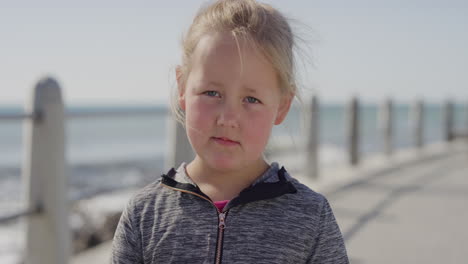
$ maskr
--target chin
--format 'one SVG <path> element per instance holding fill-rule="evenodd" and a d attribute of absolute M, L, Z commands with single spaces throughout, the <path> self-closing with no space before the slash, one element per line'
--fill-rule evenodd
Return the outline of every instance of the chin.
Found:
<path fill-rule="evenodd" d="M 227 159 L 228 158 L 216 158 L 207 163 L 214 169 L 220 171 L 231 171 L 240 169 L 242 167 L 242 163 L 231 158 Z"/>

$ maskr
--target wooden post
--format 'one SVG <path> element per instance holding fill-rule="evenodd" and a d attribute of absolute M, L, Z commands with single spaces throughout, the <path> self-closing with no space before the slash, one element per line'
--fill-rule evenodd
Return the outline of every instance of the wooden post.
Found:
<path fill-rule="evenodd" d="M 417 100 L 413 105 L 411 110 L 410 117 L 410 126 L 412 130 L 413 138 L 415 147 L 418 148 L 422 148 L 424 144 L 424 104 L 422 100 Z"/>
<path fill-rule="evenodd" d="M 306 153 L 305 172 L 309 174 L 312 179 L 317 179 L 319 176 L 318 153 L 319 135 L 319 105 L 317 96 L 314 95 L 311 100 L 310 111 L 310 115 L 308 119 L 307 127 L 306 132 Z"/>
<path fill-rule="evenodd" d="M 393 149 L 393 140 L 392 142 L 393 136 L 393 104 L 391 99 L 386 99 L 381 106 L 379 119 L 380 127 L 382 138 L 383 152 L 388 156 L 392 155 Z"/>
<path fill-rule="evenodd" d="M 38 82 L 33 91 L 31 102 L 25 106 L 27 112 L 33 112 L 37 118 L 24 120 L 24 142 L 23 178 L 26 188 L 26 200 L 29 208 L 38 209 L 39 213 L 29 215 L 25 218 L 26 230 L 26 250 L 25 263 L 44 264 L 59 264 L 68 263 L 71 250 L 71 235 L 68 222 L 68 182 L 65 172 L 65 139 L 64 106 L 60 88 L 57 82 L 51 78 L 44 78 Z"/>
<path fill-rule="evenodd" d="M 466 103 L 465 106 L 465 114 L 464 125 L 464 129 L 461 136 L 464 138 L 468 148 L 468 103 Z M 468 155 L 468 152 L 466 152 L 467 153 Z"/>
<path fill-rule="evenodd" d="M 468 103 L 466 103 L 465 106 L 465 125 L 464 134 L 462 135 L 465 139 L 465 141 L 467 145 L 468 148 Z M 468 155 L 468 152 L 466 152 L 467 153 Z"/>
<path fill-rule="evenodd" d="M 447 100 L 444 105 L 443 109 L 444 131 L 444 139 L 448 142 L 452 141 L 454 138 L 454 105 L 452 101 L 448 100 Z"/>
<path fill-rule="evenodd" d="M 177 121 L 171 116 L 169 116 L 168 123 L 169 123 L 168 127 L 169 145 L 168 156 L 166 162 L 166 168 L 178 167 L 182 162 L 189 162 L 193 160 L 195 156 L 192 148 L 187 136 L 186 131 L 184 127 L 181 123 Z"/>
<path fill-rule="evenodd" d="M 467 135 L 468 138 L 468 101 L 465 105 L 465 127 Z"/>
<path fill-rule="evenodd" d="M 359 161 L 359 103 L 357 98 L 353 97 L 350 103 L 348 111 L 348 141 L 349 161 L 352 166 L 357 165 Z"/>

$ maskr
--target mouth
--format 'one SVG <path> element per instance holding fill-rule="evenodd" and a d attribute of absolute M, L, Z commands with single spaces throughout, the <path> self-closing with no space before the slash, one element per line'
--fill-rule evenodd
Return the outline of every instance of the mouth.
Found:
<path fill-rule="evenodd" d="M 224 146 L 235 146 L 241 144 L 237 141 L 235 141 L 225 137 L 212 137 L 212 138 L 215 142 Z"/>

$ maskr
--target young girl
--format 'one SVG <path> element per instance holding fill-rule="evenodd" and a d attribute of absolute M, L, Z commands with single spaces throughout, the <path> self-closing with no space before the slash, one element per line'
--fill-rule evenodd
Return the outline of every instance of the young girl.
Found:
<path fill-rule="evenodd" d="M 194 160 L 171 170 L 158 181 L 145 187 L 132 198 L 122 216 L 114 237 L 112 263 L 349 263 L 342 236 L 326 198 L 303 185 L 289 175 L 285 169 L 276 163 L 267 163 L 262 156 L 273 126 L 282 123 L 286 116 L 296 92 L 293 55 L 294 39 L 291 29 L 284 17 L 269 5 L 257 3 L 253 0 L 219 0 L 202 9 L 195 18 L 183 42 L 184 50 L 182 64 L 176 71 L 178 90 L 177 106 L 196 156 Z"/>

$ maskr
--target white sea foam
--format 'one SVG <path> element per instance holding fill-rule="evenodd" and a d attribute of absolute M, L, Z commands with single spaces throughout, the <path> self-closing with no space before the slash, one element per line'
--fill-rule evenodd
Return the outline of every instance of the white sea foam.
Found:
<path fill-rule="evenodd" d="M 0 225 L 0 263 L 5 264 L 16 264 L 20 263 L 22 252 L 23 254 L 24 242 L 24 225 L 19 221 L 5 225 Z"/>

